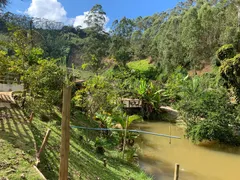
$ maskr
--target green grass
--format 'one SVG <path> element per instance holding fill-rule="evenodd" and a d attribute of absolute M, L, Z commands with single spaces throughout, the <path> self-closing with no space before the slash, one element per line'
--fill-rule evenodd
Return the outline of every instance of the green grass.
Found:
<path fill-rule="evenodd" d="M 51 117 L 51 122 L 46 122 L 40 121 L 37 114 L 34 118 L 31 126 L 27 123 L 22 121 L 23 117 L 15 115 L 19 122 L 9 120 L 4 122 L 4 129 L 3 136 L 1 131 L 0 144 L 3 149 L 0 153 L 0 177 L 7 177 L 10 179 L 20 179 L 21 174 L 25 173 L 27 179 L 40 179 L 32 167 L 35 161 L 35 152 L 34 144 L 35 142 L 38 150 L 48 128 L 52 130 L 47 144 L 40 158 L 40 163 L 38 167 L 47 179 L 52 180 L 58 179 L 60 158 L 59 155 L 61 130 L 60 126 L 61 118 L 60 114 L 58 113 Z M 97 179 L 108 180 L 134 179 L 138 180 L 151 179 L 136 166 L 120 159 L 120 154 L 115 150 L 110 150 L 106 149 L 105 155 L 96 154 L 94 144 L 95 138 L 98 132 L 88 132 L 85 130 L 71 129 L 69 167 L 69 178 L 74 180 L 83 179 Z M 86 126 L 94 126 L 94 122 L 89 123 L 89 121 L 82 115 L 78 112 L 71 121 L 71 124 Z M 104 157 L 107 159 L 107 167 L 104 167 L 103 162 Z M 14 109 L 20 114 L 22 114 L 21 110 Z M 8 128 L 8 124 L 12 124 L 10 128 Z M 7 174 L 9 170 L 11 174 Z M 0 127 L 3 127 L 0 123 Z"/>
<path fill-rule="evenodd" d="M 23 113 L 16 108 L 10 109 L 1 109 L 0 112 L 0 179 L 4 177 L 13 180 L 17 179 L 21 179 L 22 173 L 27 179 L 36 180 L 40 180 L 42 179 L 37 172 L 33 167 L 35 160 L 36 151 L 34 145 L 35 144 L 34 137 L 31 130 L 30 125 L 24 117 Z"/>
<path fill-rule="evenodd" d="M 153 64 L 149 64 L 149 60 L 147 59 L 143 59 L 145 60 L 134 61 L 127 63 L 127 65 L 130 69 L 139 70 L 140 72 L 144 72 L 149 70 L 151 68 L 155 66 Z"/>

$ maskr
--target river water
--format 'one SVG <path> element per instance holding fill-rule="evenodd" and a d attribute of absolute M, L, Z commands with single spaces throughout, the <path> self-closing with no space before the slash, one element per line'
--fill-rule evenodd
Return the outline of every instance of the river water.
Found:
<path fill-rule="evenodd" d="M 240 147 L 231 147 L 220 145 L 215 144 L 195 145 L 191 142 L 184 138 L 184 131 L 180 128 L 175 125 L 169 123 L 159 122 L 148 122 L 146 123 L 134 125 L 139 129 L 163 134 L 169 134 L 169 126 L 171 126 L 171 134 L 175 136 L 180 136 L 182 139 L 171 139 L 171 145 L 169 138 L 160 137 L 151 135 L 141 135 L 138 141 L 140 148 L 140 166 L 156 180 L 173 180 L 174 169 L 175 163 L 180 163 L 180 180 L 240 180 Z"/>

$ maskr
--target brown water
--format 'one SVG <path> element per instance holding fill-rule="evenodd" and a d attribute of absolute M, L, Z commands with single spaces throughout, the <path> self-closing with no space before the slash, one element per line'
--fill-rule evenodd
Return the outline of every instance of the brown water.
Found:
<path fill-rule="evenodd" d="M 188 140 L 184 138 L 184 131 L 175 125 L 171 125 L 171 135 L 179 136 L 183 139 L 171 139 L 171 144 L 169 144 L 169 138 L 158 137 L 151 135 L 143 135 L 139 138 L 138 142 L 141 148 L 140 157 L 140 165 L 145 171 L 153 176 L 157 180 L 173 180 L 174 167 L 175 163 L 180 163 L 180 180 L 240 180 L 240 148 L 234 147 L 230 147 L 219 145 L 211 145 L 199 146 L 195 145 Z M 152 123 L 147 123 L 135 125 L 140 129 L 153 132 L 169 134 L 169 128 L 170 124 L 161 122 L 150 122 Z"/>

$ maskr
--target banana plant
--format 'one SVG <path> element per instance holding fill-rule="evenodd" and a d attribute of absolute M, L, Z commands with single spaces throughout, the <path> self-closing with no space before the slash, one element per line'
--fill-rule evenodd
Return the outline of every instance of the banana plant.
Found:
<path fill-rule="evenodd" d="M 123 152 L 122 157 L 124 160 L 124 156 L 126 145 L 126 140 L 128 127 L 132 124 L 133 121 L 142 121 L 142 117 L 141 117 L 137 115 L 128 116 L 126 113 L 121 113 L 117 115 L 116 115 L 114 119 L 118 124 L 119 122 L 124 130 L 124 133 L 122 133 L 123 145 Z"/>

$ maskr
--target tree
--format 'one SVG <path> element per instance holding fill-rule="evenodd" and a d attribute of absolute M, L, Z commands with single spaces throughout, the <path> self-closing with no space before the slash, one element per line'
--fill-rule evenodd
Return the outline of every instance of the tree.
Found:
<path fill-rule="evenodd" d="M 109 48 L 110 39 L 109 34 L 103 32 L 99 32 L 94 29 L 90 28 L 89 28 L 85 30 L 86 34 L 87 37 L 83 39 L 81 43 L 80 42 L 81 50 L 81 57 L 86 64 L 87 64 L 89 69 L 97 73 L 97 71 L 101 68 L 103 64 L 102 62 L 103 58 L 107 57 Z"/>
<path fill-rule="evenodd" d="M 130 40 L 131 40 L 132 33 L 134 32 L 134 28 L 135 26 L 133 21 L 132 20 L 125 17 L 120 20 L 121 21 L 116 20 L 113 22 L 111 34 L 112 34 L 112 40 L 110 49 L 110 53 L 115 57 L 118 62 L 124 66 L 126 65 L 126 62 L 132 58 L 132 52 Z"/>
<path fill-rule="evenodd" d="M 62 88 L 64 81 L 64 73 L 62 69 L 58 66 L 57 65 L 56 60 L 53 59 L 49 60 L 39 59 L 37 64 L 30 66 L 24 73 L 23 80 L 27 85 L 28 89 L 31 93 L 32 99 L 31 104 L 33 109 L 38 110 L 35 108 L 39 108 L 43 110 L 51 110 L 53 105 L 57 105 L 61 104 L 61 96 Z"/>
<path fill-rule="evenodd" d="M 199 61 L 203 59 L 200 59 L 200 56 L 201 58 L 200 52 L 202 52 L 201 45 L 201 30 L 202 28 L 200 22 L 198 18 L 198 13 L 197 8 L 193 7 L 192 7 L 184 14 L 183 19 L 181 24 L 182 28 L 181 38 L 183 46 L 186 50 L 188 52 L 186 57 L 190 63 L 192 68 L 195 70 L 196 70 L 196 66 Z"/>
<path fill-rule="evenodd" d="M 89 12 L 86 17 L 85 24 L 86 22 L 88 26 L 93 28 L 97 31 L 100 32 L 98 31 L 102 31 L 104 30 L 104 26 L 106 22 L 107 18 L 106 16 L 106 12 L 105 12 L 100 4 L 96 4 L 96 5 L 92 7 L 92 8 Z"/>
<path fill-rule="evenodd" d="M 0 0 L 0 10 L 3 10 L 9 2 L 9 0 Z"/>

